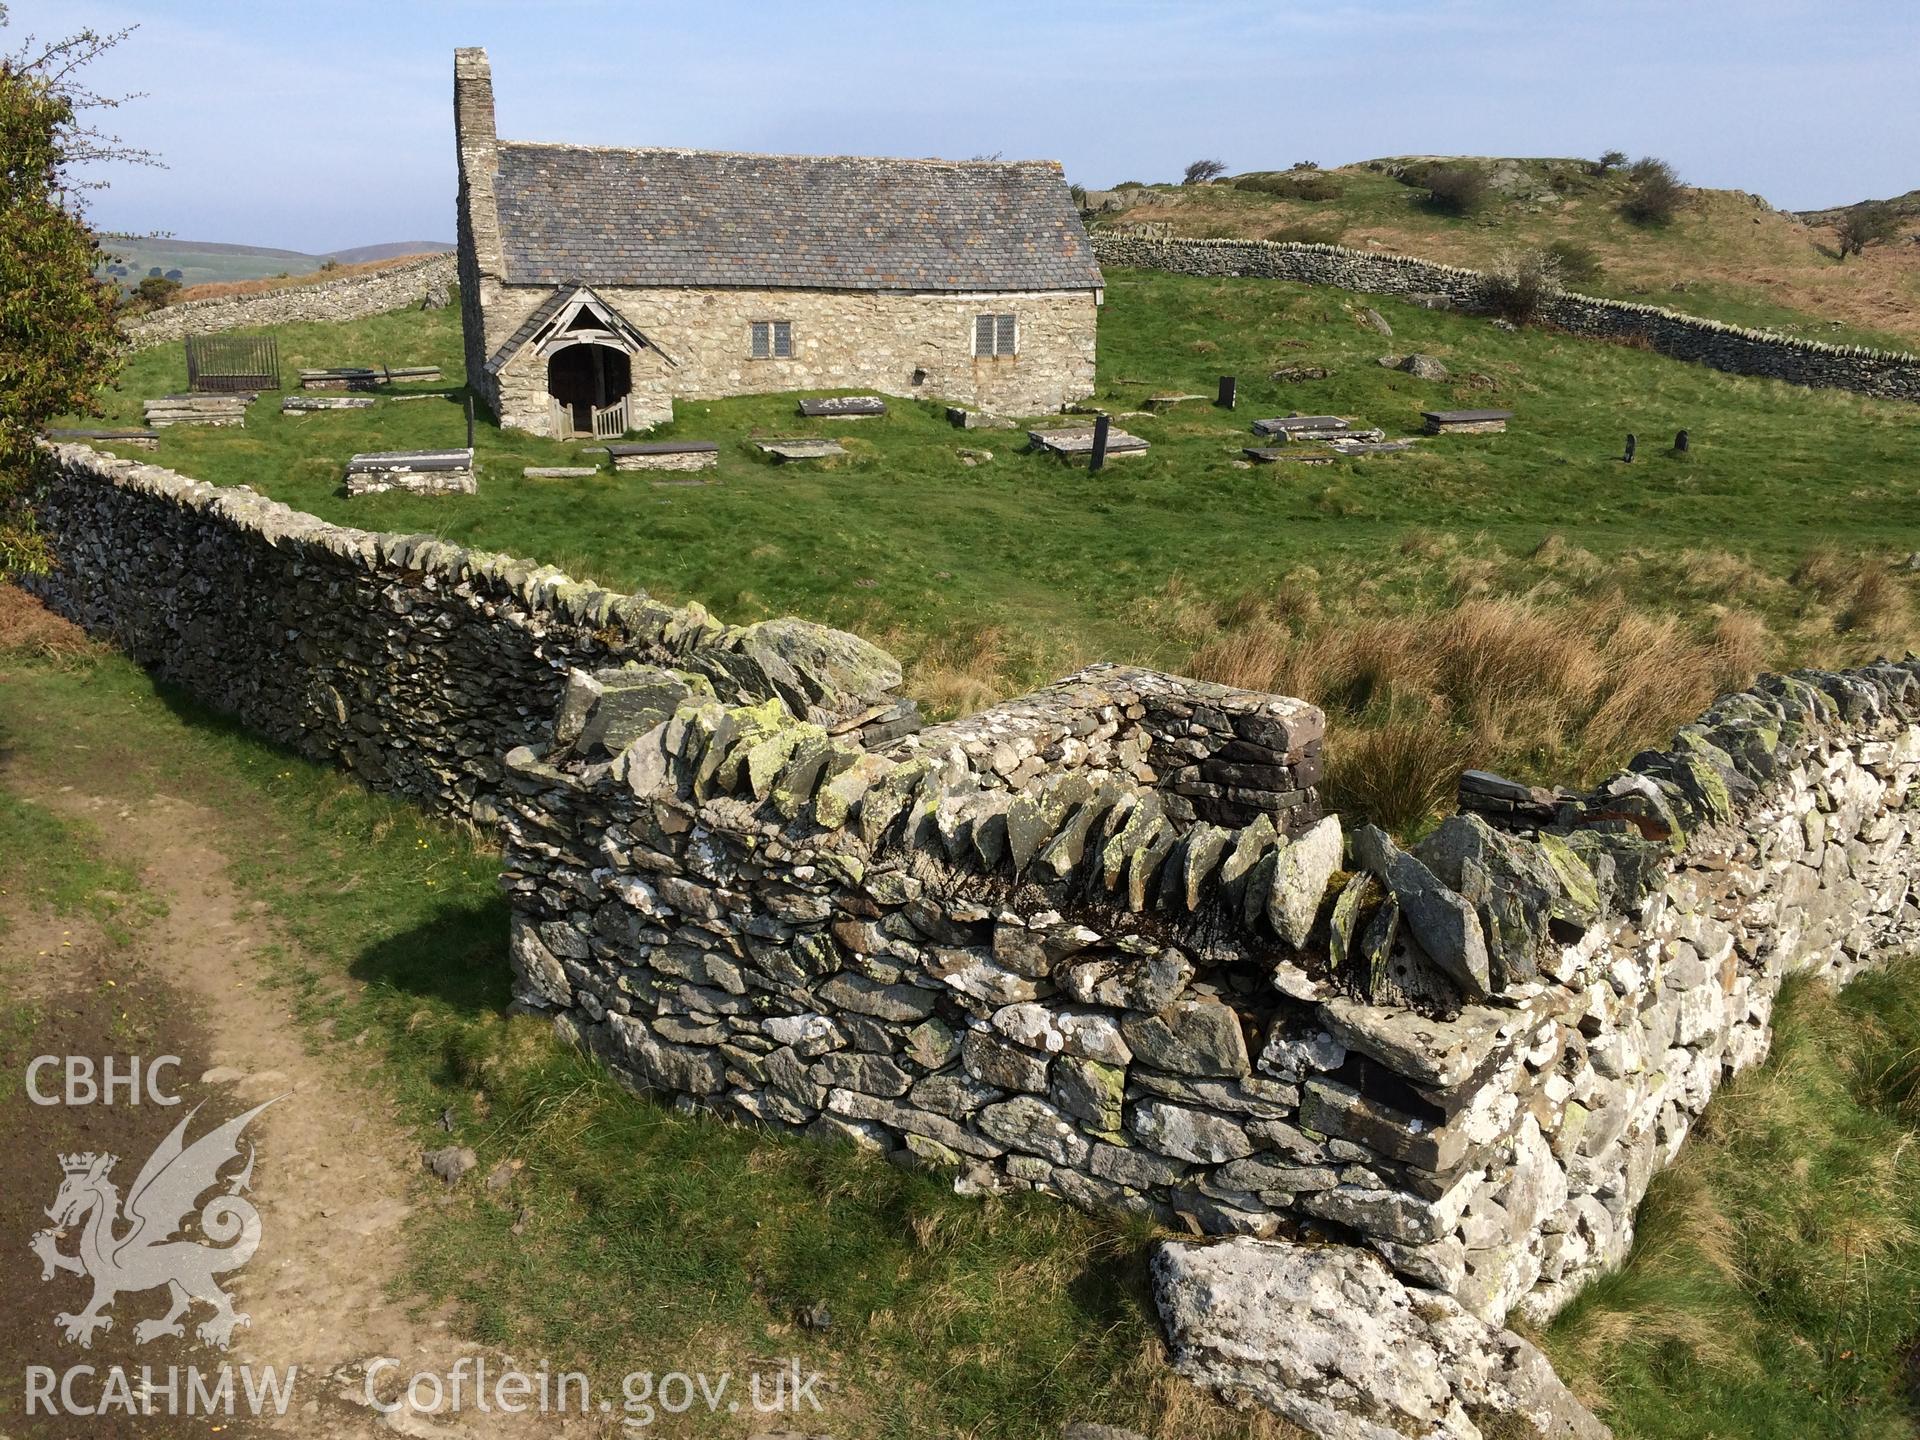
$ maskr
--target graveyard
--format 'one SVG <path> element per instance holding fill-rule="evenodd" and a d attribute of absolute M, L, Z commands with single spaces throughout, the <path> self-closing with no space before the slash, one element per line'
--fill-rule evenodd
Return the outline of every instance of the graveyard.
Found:
<path fill-rule="evenodd" d="M 1142 7 L 978 17 L 1006 55 L 760 6 L 749 48 L 723 6 L 658 22 L 598 5 L 591 46 L 564 57 L 539 6 L 490 12 L 510 93 L 497 125 L 487 48 L 453 50 L 452 156 L 420 147 L 425 90 L 263 161 L 257 121 L 350 55 L 361 88 L 411 72 L 457 14 L 301 31 L 249 11 L 0 47 L 8 297 L 0 347 L 0 1071 L 18 1182 L 0 1197 L 0 1338 L 33 1361 L 0 1440 L 182 1433 L 153 1372 L 194 1354 L 301 1379 L 295 1433 L 465 1440 L 650 1434 L 730 1440 L 1920 1440 L 1920 193 L 1794 213 L 1728 182 L 1804 204 L 1901 185 L 1913 102 L 1875 24 L 1776 17 L 1729 45 L 1691 11 L 1638 34 L 1612 17 L 1286 15 Z M 335 246 L 356 226 L 437 234 L 449 208 L 455 243 L 383 241 L 199 296 L 133 255 L 322 256 L 134 235 L 111 257 L 103 218 Z M 1596 121 L 1675 159 L 1419 156 L 1239 171 L 1339 148 L 1562 143 Z M 1752 83 L 1768 59 L 1811 84 L 1801 112 Z M 1087 80 L 1060 63 L 1084 52 L 1148 62 Z M 131 162 L 140 202 L 90 177 Z M 126 103 L 132 140 L 87 122 Z"/>
<path fill-rule="evenodd" d="M 674 422 L 622 444 L 548 441 L 477 423 L 474 494 L 344 493 L 353 456 L 459 449 L 465 438 L 457 309 L 394 312 L 351 322 L 277 327 L 285 374 L 359 368 L 382 376 L 372 389 L 295 390 L 248 405 L 244 426 L 172 424 L 117 449 L 219 484 L 242 484 L 336 522 L 433 536 L 555 563 L 577 576 L 746 619 L 795 612 L 882 639 L 909 664 L 909 688 L 937 715 L 1017 693 L 1094 658 L 1114 658 L 1248 684 L 1315 683 L 1306 662 L 1336 622 L 1449 628 L 1464 603 L 1573 626 L 1604 652 L 1624 613 L 1660 614 L 1681 664 L 1701 669 L 1703 689 L 1766 665 L 1853 662 L 1911 644 L 1914 572 L 1904 567 L 1920 505 L 1908 475 L 1920 427 L 1917 407 L 1717 373 L 1633 349 L 1296 284 L 1113 271 L 1102 312 L 1096 407 L 1142 448 L 1117 447 L 1101 471 L 1030 449 L 1026 431 L 1090 428 L 1093 414 L 993 420 L 1012 429 L 961 428 L 937 401 L 867 401 L 779 395 L 679 404 Z M 1443 710 L 1430 681 L 1319 695 L 1357 726 L 1405 724 L 1409 707 L 1439 704 L 1449 752 L 1531 776 L 1595 773 L 1680 719 L 1699 690 L 1654 705 L 1625 728 L 1497 726 Z M 178 344 L 139 351 L 93 428 L 139 427 L 148 400 L 185 389 Z M 1429 413 L 1511 413 L 1431 436 Z M 1836 545 L 1870 557 L 1839 576 L 1819 556 Z M 1408 353 L 1439 364 L 1444 381 L 1401 368 Z M 1218 379 L 1236 377 L 1235 408 L 1217 406 Z M 297 397 L 374 403 L 312 411 Z"/>

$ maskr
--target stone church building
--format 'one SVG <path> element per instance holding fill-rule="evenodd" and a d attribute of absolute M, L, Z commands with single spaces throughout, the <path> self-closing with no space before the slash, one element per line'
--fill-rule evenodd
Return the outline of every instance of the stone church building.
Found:
<path fill-rule="evenodd" d="M 455 51 L 455 112 L 459 165 L 458 255 L 468 381 L 505 426 L 550 436 L 614 436 L 672 419 L 672 400 L 841 387 L 953 401 L 1015 416 L 1052 412 L 1092 392 L 1102 276 L 1058 163 L 785 156 L 501 141 L 496 133 L 490 65 L 483 49 Z"/>

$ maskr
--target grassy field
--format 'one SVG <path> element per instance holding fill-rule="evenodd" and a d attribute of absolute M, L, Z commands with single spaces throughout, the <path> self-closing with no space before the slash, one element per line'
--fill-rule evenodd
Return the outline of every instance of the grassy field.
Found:
<path fill-rule="evenodd" d="M 1920 349 L 1920 248 L 1902 238 L 1842 262 L 1831 225 L 1811 225 L 1742 191 L 1690 190 L 1687 203 L 1669 224 L 1647 226 L 1630 221 L 1619 210 L 1628 183 L 1622 174 L 1594 177 L 1579 159 L 1474 160 L 1494 177 L 1496 192 L 1481 211 L 1462 218 L 1426 204 L 1425 192 L 1403 184 L 1387 171 L 1353 164 L 1321 172 L 1340 193 L 1320 202 L 1286 198 L 1221 184 L 1187 187 L 1159 185 L 1131 193 L 1128 209 L 1099 217 L 1102 224 L 1150 222 L 1186 235 L 1317 240 L 1382 249 L 1482 268 L 1506 251 L 1570 241 L 1593 252 L 1601 270 L 1573 287 L 1597 294 L 1654 303 L 1717 319 L 1820 339 Z"/>
<path fill-rule="evenodd" d="M 909 662 L 910 687 L 936 714 L 970 710 L 1098 658 L 1143 663 L 1308 696 L 1334 712 L 1334 797 L 1393 823 L 1416 822 L 1459 760 L 1557 781 L 1588 777 L 1655 740 L 1762 665 L 1857 661 L 1914 643 L 1913 573 L 1901 568 L 1920 516 L 1910 457 L 1920 448 L 1920 408 L 1721 374 L 1639 351 L 1378 301 L 1396 333 L 1387 340 L 1362 323 L 1358 297 L 1276 282 L 1115 272 L 1101 320 L 1099 404 L 1127 413 L 1155 392 L 1209 392 L 1222 372 L 1242 379 L 1237 413 L 1202 403 L 1120 421 L 1154 446 L 1095 475 L 1019 451 L 1016 432 L 952 430 L 935 403 L 896 402 L 883 420 L 801 421 L 789 395 L 682 404 L 667 434 L 720 441 L 719 483 L 690 489 L 612 473 L 571 481 L 524 480 L 522 467 L 580 459 L 585 448 L 481 428 L 477 498 L 343 497 L 340 476 L 354 451 L 459 444 L 464 426 L 458 398 L 385 399 L 371 411 L 287 417 L 265 398 L 242 431 L 179 427 L 163 432 L 157 461 L 219 484 L 242 484 L 346 524 L 421 533 L 532 557 L 613 587 L 702 602 L 731 621 L 798 612 L 887 643 Z M 1424 407 L 1491 404 L 1517 412 L 1506 435 L 1437 439 L 1404 456 L 1253 468 L 1239 459 L 1253 417 L 1334 411 L 1409 434 Z M 280 328 L 282 366 L 434 362 L 461 378 L 456 311 Z M 105 407 L 115 421 L 137 422 L 140 399 L 184 385 L 179 347 L 141 351 Z M 768 433 L 841 435 L 853 454 L 824 466 L 771 466 L 748 443 Z M 1453 380 L 1435 385 L 1374 362 L 1415 349 L 1440 358 Z M 1330 379 L 1294 385 L 1267 378 L 1280 365 L 1326 365 Z M 1642 439 L 1635 465 L 1618 459 L 1628 430 Z M 1686 458 L 1669 453 L 1679 428 L 1693 437 Z"/>
<path fill-rule="evenodd" d="M 189 794 L 224 819 L 217 841 L 244 892 L 266 902 L 280 941 L 276 975 L 310 1044 L 367 1086 L 369 1113 L 395 1116 L 423 1148 L 469 1143 L 486 1171 L 503 1158 L 524 1162 L 509 1196 L 467 1186 L 451 1202 L 418 1206 L 397 1290 L 450 1301 L 475 1338 L 607 1376 L 633 1358 L 712 1369 L 754 1356 L 796 1354 L 831 1375 L 830 1433 L 851 1437 L 1055 1437 L 1069 1419 L 1132 1425 L 1161 1440 L 1291 1435 L 1278 1421 L 1222 1409 L 1166 1370 L 1143 1274 L 1153 1231 L 1042 1201 L 979 1201 L 839 1147 L 781 1140 L 689 1118 L 620 1091 L 597 1069 L 555 1046 L 537 1021 L 506 1017 L 505 910 L 494 884 L 498 860 L 469 837 L 237 731 L 115 656 L 29 657 L 0 643 L 0 888 L 27 887 L 38 906 L 113 924 L 135 923 L 144 905 L 137 877 L 99 857 L 96 840 L 10 790 L 26 780 L 132 803 L 151 793 Z M 1920 1340 L 1920 972 L 1909 962 L 1836 998 L 1805 986 L 1781 1003 L 1774 1058 L 1724 1091 L 1675 1169 L 1655 1181 L 1630 1265 L 1594 1286 L 1541 1339 L 1567 1378 L 1627 1439 L 1882 1440 L 1914 1433 L 1915 1343 Z M 795 1315 L 822 1302 L 831 1328 L 806 1330 Z"/>

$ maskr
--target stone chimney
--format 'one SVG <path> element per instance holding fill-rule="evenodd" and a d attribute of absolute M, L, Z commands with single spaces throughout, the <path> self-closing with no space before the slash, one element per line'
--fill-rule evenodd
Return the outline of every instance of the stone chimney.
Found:
<path fill-rule="evenodd" d="M 495 192 L 498 143 L 490 65 L 484 48 L 456 48 L 454 60 L 454 114 L 459 175 L 457 229 L 459 278 L 468 383 L 478 398 L 497 414 L 499 397 L 483 368 L 490 351 L 487 315 L 505 277 Z"/>

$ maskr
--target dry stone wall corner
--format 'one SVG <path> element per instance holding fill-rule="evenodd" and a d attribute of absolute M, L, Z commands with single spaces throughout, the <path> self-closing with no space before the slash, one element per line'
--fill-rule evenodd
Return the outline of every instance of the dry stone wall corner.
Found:
<path fill-rule="evenodd" d="M 847 745 L 774 703 L 734 708 L 689 694 L 608 760 L 528 747 L 509 758 L 504 809 L 517 990 L 642 1086 L 678 1093 L 727 1115 L 906 1152 L 975 1188 L 1036 1188 L 1218 1234 L 1262 1238 L 1314 1229 L 1372 1249 L 1402 1276 L 1496 1325 L 1515 1309 L 1541 1320 L 1629 1249 L 1635 1205 L 1724 1077 L 1765 1055 L 1772 1002 L 1788 973 L 1844 979 L 1919 932 L 1909 798 L 1920 767 L 1919 663 L 1774 678 L 1722 701 L 1664 750 L 1525 829 L 1458 814 L 1411 850 L 1364 830 L 1348 846 L 1314 804 L 1228 826 L 1177 810 L 1148 723 L 1155 703 L 1226 716 L 1259 714 L 1318 740 L 1311 706 L 1103 666 L 1007 706 L 870 749 Z M 1204 723 L 1186 720 L 1194 765 L 1218 753 Z"/>

